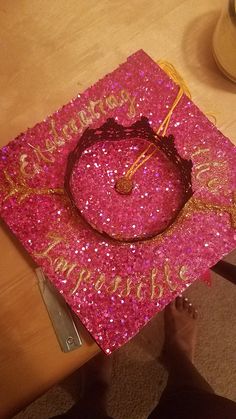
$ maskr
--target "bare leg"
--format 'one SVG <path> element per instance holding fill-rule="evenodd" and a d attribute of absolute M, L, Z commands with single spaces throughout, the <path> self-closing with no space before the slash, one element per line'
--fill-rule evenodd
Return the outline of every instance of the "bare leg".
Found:
<path fill-rule="evenodd" d="M 198 314 L 196 310 L 192 305 L 187 298 L 177 297 L 175 301 L 170 304 L 165 310 L 164 314 L 165 328 L 165 340 L 162 358 L 165 365 L 169 371 L 168 386 L 177 388 L 185 386 L 189 386 L 214 393 L 213 389 L 210 386 L 197 370 L 193 364 L 197 333 L 197 320 Z"/>
<path fill-rule="evenodd" d="M 89 362 L 85 367 L 84 374 L 85 372 L 85 380 L 84 391 L 81 400 L 77 403 L 65 414 L 55 417 L 54 419 L 60 418 L 63 419 L 111 419 L 106 412 L 106 401 L 107 391 L 110 383 L 112 367 L 112 362 L 111 358 L 101 353 Z"/>
<path fill-rule="evenodd" d="M 166 308 L 164 316 L 165 322 L 165 340 L 162 357 L 162 360 L 169 372 L 169 376 L 166 388 L 163 393 L 159 403 L 149 417 L 149 419 L 215 419 L 232 419 L 236 417 L 236 404 L 229 400 L 216 395 L 211 387 L 201 375 L 193 364 L 194 354 L 197 332 L 197 312 L 189 301 L 181 297 L 176 297 L 178 298 Z"/>

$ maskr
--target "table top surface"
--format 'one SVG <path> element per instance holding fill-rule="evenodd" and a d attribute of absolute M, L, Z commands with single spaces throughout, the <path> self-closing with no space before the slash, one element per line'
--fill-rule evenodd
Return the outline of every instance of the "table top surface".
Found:
<path fill-rule="evenodd" d="M 0 146 L 7 144 L 9 140 L 41 120 L 106 74 L 114 69 L 132 53 L 142 47 L 154 60 L 163 59 L 171 62 L 179 71 L 189 86 L 194 102 L 206 113 L 214 115 L 218 128 L 236 143 L 235 95 L 236 85 L 224 78 L 216 67 L 211 50 L 212 35 L 219 13 L 222 1 L 188 0 L 141 0 L 91 1 L 61 0 L 53 1 L 21 0 L 10 2 L 2 0 L 0 4 L 0 50 L 1 54 L 0 69 Z M 75 370 L 100 350 L 85 330 L 81 330 L 84 343 L 80 349 L 66 354 L 61 352 L 39 291 L 32 260 L 2 222 L 0 232 L 1 255 L 0 260 L 0 279 L 1 283 L 0 306 L 0 379 L 1 417 L 8 417 Z"/>

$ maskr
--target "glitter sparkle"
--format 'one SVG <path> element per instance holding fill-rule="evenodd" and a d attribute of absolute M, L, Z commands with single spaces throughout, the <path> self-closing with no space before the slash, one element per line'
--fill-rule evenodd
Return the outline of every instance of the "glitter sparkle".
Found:
<path fill-rule="evenodd" d="M 144 236 L 148 232 L 164 228 L 182 198 L 178 174 L 163 155 L 155 155 L 134 174 L 132 194 L 128 195 L 118 194 L 115 189 L 116 181 L 122 177 L 140 152 L 146 147 L 146 140 L 136 142 L 132 139 L 119 143 L 107 143 L 92 145 L 84 151 L 77 167 L 73 185 L 79 206 L 90 225 L 78 217 L 67 196 L 63 194 L 65 173 L 68 156 L 75 147 L 86 127 L 99 128 L 109 118 L 114 118 L 120 125 L 129 126 L 143 115 L 149 118 L 152 127 L 155 131 L 164 120 L 178 93 L 178 87 L 144 51 L 138 51 L 116 70 L 43 121 L 19 136 L 0 151 L 0 214 L 12 231 L 48 276 L 101 347 L 108 355 L 132 338 L 149 320 L 221 258 L 235 247 L 236 238 L 235 229 L 235 176 L 236 156 L 235 147 L 202 113 L 188 97 L 184 95 L 172 114 L 167 134 L 173 134 L 178 152 L 182 157 L 193 161 L 192 183 L 195 197 L 184 214 L 180 214 L 178 223 L 156 238 L 132 243 L 121 243 L 102 235 L 103 230 L 111 236 Z"/>

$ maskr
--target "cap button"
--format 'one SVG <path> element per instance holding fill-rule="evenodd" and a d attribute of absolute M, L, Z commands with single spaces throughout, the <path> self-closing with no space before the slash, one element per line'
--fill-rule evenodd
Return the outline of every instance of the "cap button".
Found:
<path fill-rule="evenodd" d="M 123 195 L 127 195 L 131 194 L 133 188 L 133 184 L 132 180 L 124 176 L 118 179 L 115 185 L 115 188 L 118 193 Z"/>

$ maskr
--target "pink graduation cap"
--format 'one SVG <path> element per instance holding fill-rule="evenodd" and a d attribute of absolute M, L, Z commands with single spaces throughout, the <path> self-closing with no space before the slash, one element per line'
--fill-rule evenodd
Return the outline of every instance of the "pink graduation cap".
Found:
<path fill-rule="evenodd" d="M 103 350 L 109 354 L 129 340 L 159 311 L 235 247 L 236 240 L 235 147 L 206 117 L 175 82 L 144 51 L 138 51 L 127 59 L 125 63 L 42 122 L 17 137 L 0 151 L 0 215 L 65 299 Z"/>

